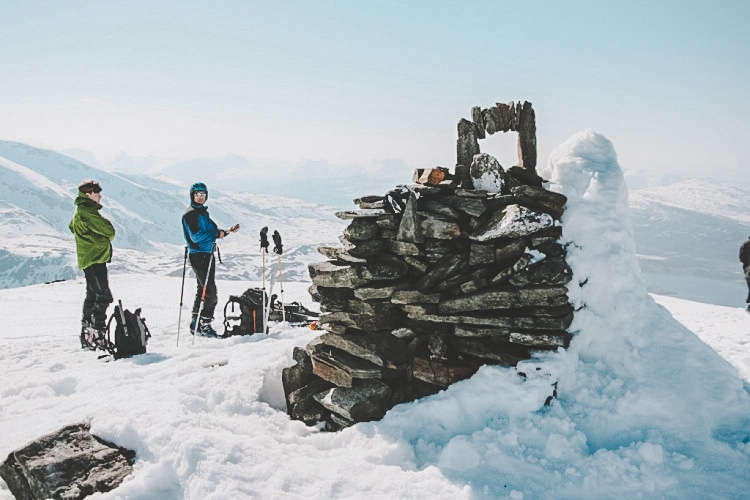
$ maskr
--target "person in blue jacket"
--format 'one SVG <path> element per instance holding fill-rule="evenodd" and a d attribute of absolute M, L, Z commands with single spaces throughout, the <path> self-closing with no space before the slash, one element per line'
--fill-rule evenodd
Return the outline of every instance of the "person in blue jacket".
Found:
<path fill-rule="evenodd" d="M 228 229 L 219 229 L 216 223 L 209 217 L 208 208 L 205 204 L 208 197 L 208 191 L 206 185 L 200 181 L 191 186 L 190 191 L 191 203 L 182 217 L 182 223 L 184 235 L 188 248 L 190 264 L 197 278 L 197 290 L 192 310 L 192 317 L 190 325 L 191 334 L 197 333 L 204 336 L 217 336 L 216 331 L 212 328 L 211 323 L 218 300 L 215 279 L 215 262 L 212 256 L 217 238 L 222 238 L 239 230 L 239 223 Z M 203 297 L 203 305 L 201 309 L 201 298 Z M 202 296 L 205 286 L 205 297 Z"/>

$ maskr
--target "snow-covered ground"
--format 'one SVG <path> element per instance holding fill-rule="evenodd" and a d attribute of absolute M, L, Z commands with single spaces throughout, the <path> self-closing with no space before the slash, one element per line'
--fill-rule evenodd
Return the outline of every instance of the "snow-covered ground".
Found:
<path fill-rule="evenodd" d="M 284 411 L 281 371 L 291 364 L 292 347 L 306 345 L 317 332 L 278 324 L 266 335 L 217 339 L 192 338 L 186 331 L 188 308 L 183 309 L 180 342 L 177 346 L 180 277 L 112 274 L 112 292 L 130 309 L 141 307 L 153 334 L 147 354 L 108 363 L 78 346 L 79 316 L 84 290 L 83 279 L 0 291 L 0 380 L 0 457 L 63 425 L 88 420 L 94 433 L 137 452 L 135 474 L 114 491 L 90 498 L 164 499 L 291 498 L 559 499 L 652 498 L 699 499 L 747 498 L 750 487 L 750 348 L 747 343 L 750 317 L 742 307 L 731 308 L 648 294 L 640 275 L 627 208 L 627 193 L 611 142 L 591 131 L 581 132 L 559 147 L 551 158 L 549 178 L 569 199 L 562 226 L 573 278 L 568 293 L 578 310 L 571 328 L 574 337 L 569 349 L 541 355 L 514 368 L 484 366 L 475 376 L 433 396 L 392 408 L 381 421 L 362 423 L 334 434 L 289 419 Z M 220 303 L 258 282 L 219 281 Z M 310 305 L 305 283 L 285 283 L 285 298 Z M 549 407 L 543 404 L 555 384 L 558 396 Z M 193 293 L 193 280 L 188 278 L 186 298 Z M 0 499 L 11 499 L 8 489 L 2 487 Z"/>
<path fill-rule="evenodd" d="M 728 361 L 736 368 L 741 379 L 750 384 L 750 314 L 742 307 L 728 307 L 690 301 L 664 296 L 654 295 L 656 302 L 666 308 L 676 320 L 681 323 Z"/>

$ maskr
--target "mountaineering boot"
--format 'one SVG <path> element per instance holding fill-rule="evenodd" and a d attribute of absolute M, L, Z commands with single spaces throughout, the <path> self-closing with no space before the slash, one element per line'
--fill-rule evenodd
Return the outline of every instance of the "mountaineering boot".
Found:
<path fill-rule="evenodd" d="M 96 331 L 93 327 L 90 322 L 86 320 L 82 320 L 81 327 L 80 337 L 81 347 L 84 349 L 96 350 L 96 346 L 94 341 L 96 337 Z"/>
<path fill-rule="evenodd" d="M 193 313 L 189 328 L 191 335 L 194 335 L 195 333 L 197 323 L 198 315 Z"/>
<path fill-rule="evenodd" d="M 80 337 L 81 347 L 85 349 L 95 350 L 98 348 L 104 349 L 106 346 L 106 324 L 99 322 L 100 323 L 95 322 L 93 317 L 89 320 L 82 320 L 82 325 Z"/>
<path fill-rule="evenodd" d="M 197 331 L 200 335 L 208 337 L 217 337 L 218 335 L 211 325 L 212 318 L 205 318 L 201 317 L 197 329 Z"/>
<path fill-rule="evenodd" d="M 105 318 L 95 318 L 92 314 L 91 324 L 93 325 L 94 335 L 93 341 L 94 349 L 98 348 L 106 351 L 107 345 L 107 326 Z"/>

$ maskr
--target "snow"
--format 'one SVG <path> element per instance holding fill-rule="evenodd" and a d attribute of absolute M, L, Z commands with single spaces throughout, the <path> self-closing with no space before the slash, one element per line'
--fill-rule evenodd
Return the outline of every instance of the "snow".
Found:
<path fill-rule="evenodd" d="M 750 351 L 747 326 L 750 318 L 740 307 L 731 308 L 648 294 L 639 271 L 627 205 L 628 194 L 612 143 L 588 129 L 572 137 L 553 152 L 547 173 L 552 189 L 569 196 L 562 229 L 573 277 L 568 293 L 577 310 L 571 330 L 575 335 L 568 349 L 541 355 L 514 368 L 485 366 L 473 377 L 430 397 L 396 406 L 380 421 L 359 424 L 334 434 L 289 419 L 284 411 L 281 371 L 292 363 L 292 348 L 306 345 L 319 332 L 289 325 L 275 325 L 269 334 L 225 339 L 192 338 L 186 331 L 188 308 L 183 307 L 180 339 L 177 345 L 181 276 L 161 276 L 157 267 L 148 275 L 111 275 L 112 292 L 130 309 L 141 307 L 153 334 L 147 354 L 107 363 L 78 347 L 79 315 L 85 287 L 83 279 L 0 290 L 1 343 L 0 456 L 68 423 L 90 421 L 94 434 L 136 451 L 135 473 L 116 490 L 89 498 L 146 499 L 306 498 L 461 499 L 746 498 L 750 485 Z M 311 306 L 305 283 L 285 283 L 285 297 Z M 259 282 L 219 281 L 220 301 Z M 186 298 L 195 290 L 192 276 L 185 286 Z M 544 402 L 556 390 L 557 397 L 547 407 Z M 0 500 L 13 498 L 3 486 Z"/>
<path fill-rule="evenodd" d="M 555 225 L 553 218 L 549 214 L 536 212 L 522 206 L 513 204 L 509 206 L 503 211 L 503 215 L 500 221 L 491 220 L 490 222 L 496 222 L 494 227 L 489 227 L 480 234 L 471 238 L 481 242 L 503 237 L 516 238 L 536 232 Z"/>
<path fill-rule="evenodd" d="M 726 219 L 739 221 L 745 224 L 750 224 L 750 215 L 748 208 L 747 192 L 736 186 L 722 186 L 704 179 L 688 179 L 669 186 L 657 186 L 639 190 L 633 201 L 636 206 L 645 204 L 656 199 L 664 205 L 712 215 Z"/>

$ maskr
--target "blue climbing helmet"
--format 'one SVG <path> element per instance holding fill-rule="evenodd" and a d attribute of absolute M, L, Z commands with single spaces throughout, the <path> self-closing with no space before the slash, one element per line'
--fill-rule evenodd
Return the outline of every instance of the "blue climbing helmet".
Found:
<path fill-rule="evenodd" d="M 193 201 L 193 196 L 196 191 L 202 191 L 206 192 L 206 201 L 208 198 L 208 190 L 206 186 L 203 182 L 195 182 L 190 188 L 190 198 L 191 204 Z"/>

